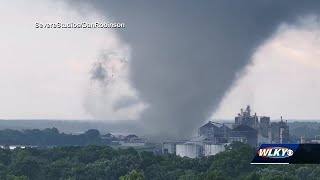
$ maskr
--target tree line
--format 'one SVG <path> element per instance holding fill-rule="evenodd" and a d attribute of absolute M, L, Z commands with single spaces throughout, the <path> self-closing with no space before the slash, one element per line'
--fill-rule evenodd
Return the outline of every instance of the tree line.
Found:
<path fill-rule="evenodd" d="M 119 180 L 150 180 L 204 180 L 202 179 L 215 180 L 274 180 L 299 179 L 310 180 L 317 179 L 320 174 L 320 166 L 316 165 L 279 165 L 275 166 L 259 165 L 249 165 L 257 150 L 248 145 L 235 142 L 228 146 L 226 151 L 219 153 L 214 156 L 191 159 L 186 157 L 181 157 L 174 155 L 156 155 L 150 152 L 137 152 L 133 148 L 123 149 L 114 149 L 108 146 L 95 145 L 83 146 L 71 146 L 57 147 L 49 149 L 42 149 L 32 148 L 8 150 L 9 149 L 0 149 L 0 179 L 17 180 L 60 180 L 64 179 L 71 180 Z"/>
<path fill-rule="evenodd" d="M 101 141 L 100 132 L 95 129 L 91 129 L 83 133 L 78 135 L 74 135 L 70 134 L 60 133 L 57 128 L 47 128 L 43 130 L 35 129 L 29 129 L 20 131 L 16 130 L 7 129 L 3 130 L 0 130 L 0 144 L 5 145 L 22 145 L 45 146 L 55 146 L 76 145 L 80 145 L 99 144 L 108 143 Z"/>

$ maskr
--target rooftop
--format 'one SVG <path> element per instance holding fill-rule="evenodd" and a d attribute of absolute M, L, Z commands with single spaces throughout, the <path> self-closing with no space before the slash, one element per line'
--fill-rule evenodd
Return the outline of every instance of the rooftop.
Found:
<path fill-rule="evenodd" d="M 215 129 L 219 128 L 215 125 L 210 121 L 209 122 L 199 128 L 207 128 Z"/>

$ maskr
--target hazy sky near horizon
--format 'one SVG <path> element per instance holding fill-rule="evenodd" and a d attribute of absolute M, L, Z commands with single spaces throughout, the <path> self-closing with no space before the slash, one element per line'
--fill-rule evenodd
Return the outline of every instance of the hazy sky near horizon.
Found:
<path fill-rule="evenodd" d="M 277 23 L 275 28 L 270 28 L 270 35 L 257 44 L 250 56 L 239 54 L 244 60 L 239 62 L 231 54 L 237 55 L 243 39 L 252 37 L 246 31 L 246 22 L 250 28 L 253 22 L 257 22 L 253 26 L 259 26 L 259 22 L 251 19 L 251 14 L 241 14 L 251 21 L 244 21 L 240 34 L 235 30 L 235 35 L 226 41 L 236 38 L 238 44 L 232 45 L 224 42 L 224 38 L 219 39 L 222 30 L 214 26 L 216 19 L 218 25 L 232 27 L 233 20 L 242 20 L 232 17 L 238 13 L 224 16 L 223 9 L 217 15 L 223 14 L 222 21 L 219 16 L 211 17 L 210 8 L 201 10 L 205 5 L 196 7 L 197 15 L 186 15 L 187 18 L 203 18 L 199 23 L 213 24 L 198 31 L 188 20 L 182 21 L 184 12 L 194 12 L 189 9 L 180 9 L 181 13 L 175 9 L 176 4 L 169 6 L 163 5 L 159 8 L 168 8 L 168 16 L 147 6 L 139 13 L 128 10 L 128 16 L 135 12 L 133 18 L 140 20 L 143 27 L 137 29 L 136 21 L 129 22 L 130 17 L 121 17 L 113 11 L 101 10 L 95 6 L 100 3 L 67 4 L 63 1 L 34 0 L 33 3 L 22 1 L 0 1 L 0 21 L 3 25 L 0 35 L 0 52 L 2 53 L 0 61 L 0 119 L 114 119 L 137 119 L 150 104 L 163 109 L 159 112 L 149 111 L 156 113 L 171 113 L 172 108 L 164 109 L 166 103 L 176 107 L 181 106 L 179 110 L 192 111 L 192 101 L 202 106 L 201 100 L 213 98 L 216 103 L 204 102 L 209 105 L 204 107 L 211 111 L 213 119 L 229 119 L 234 117 L 240 109 L 250 104 L 253 110 L 260 115 L 268 115 L 275 119 L 281 116 L 291 119 L 320 119 L 319 103 L 320 99 L 320 27 L 319 14 L 303 14 L 293 21 Z M 35 22 L 94 22 L 123 21 L 128 25 L 125 29 L 35 29 Z M 220 56 L 220 51 L 231 53 L 227 63 L 220 61 L 210 62 L 211 54 L 211 44 Z M 99 62 L 108 72 L 102 82 L 93 79 L 92 71 Z M 214 85 L 208 89 L 205 84 L 216 83 L 221 83 L 221 90 L 218 86 L 216 93 L 203 97 L 194 94 L 208 93 Z M 209 78 L 214 74 L 206 72 L 211 70 L 211 66 L 218 66 L 223 63 L 222 69 L 213 67 L 213 71 L 221 71 L 225 76 Z M 150 58 L 152 53 L 159 56 L 157 62 L 136 60 L 142 58 Z M 169 65 L 172 59 L 187 57 L 186 63 L 180 59 Z M 182 81 L 179 91 L 170 90 Z M 195 97 L 186 99 L 179 93 Z M 194 88 L 190 88 L 193 81 L 197 82 Z M 141 53 L 147 45 L 146 54 Z M 182 92 L 183 87 L 191 93 Z M 167 75 L 161 74 L 163 67 Z M 233 30 L 229 28 L 228 33 L 232 34 Z M 110 52 L 118 56 L 109 56 Z M 220 41 L 212 43 L 212 39 Z M 166 91 L 156 91 L 162 88 Z M 171 98 L 163 99 L 167 95 Z M 157 78 L 158 73 L 162 78 Z M 169 54 L 175 54 L 173 58 Z M 154 78 L 152 81 L 146 78 Z"/>

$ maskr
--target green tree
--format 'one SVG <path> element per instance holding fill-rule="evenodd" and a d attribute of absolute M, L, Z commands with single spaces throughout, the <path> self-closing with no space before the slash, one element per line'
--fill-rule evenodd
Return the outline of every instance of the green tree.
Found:
<path fill-rule="evenodd" d="M 21 150 L 18 150 L 17 156 L 13 161 L 9 167 L 10 171 L 12 174 L 22 176 L 26 176 L 32 179 L 35 179 L 40 173 L 41 172 L 40 169 L 39 161 L 35 158 L 27 154 L 26 150 L 19 149 Z"/>
<path fill-rule="evenodd" d="M 211 171 L 210 171 L 206 174 L 205 179 L 210 180 L 224 180 L 231 179 L 222 172 L 224 171 L 218 170 L 213 170 Z"/>
<path fill-rule="evenodd" d="M 184 175 L 180 176 L 178 180 L 199 180 L 201 179 L 196 171 L 188 170 L 187 170 Z"/>
<path fill-rule="evenodd" d="M 260 175 L 260 180 L 298 180 L 298 178 L 293 175 L 293 172 L 289 172 L 278 170 L 273 169 L 269 168 L 265 168 L 258 172 Z"/>
<path fill-rule="evenodd" d="M 144 180 L 145 178 L 142 172 L 136 171 L 137 170 L 133 170 L 131 171 L 127 174 L 128 175 L 122 176 L 121 175 L 120 180 Z"/>
<path fill-rule="evenodd" d="M 211 164 L 209 172 L 206 174 L 211 174 L 210 170 L 211 171 L 214 171 L 226 174 L 234 178 L 242 176 L 244 176 L 255 170 L 256 166 L 249 165 L 256 153 L 256 149 L 255 149 L 247 144 L 244 144 L 240 142 L 234 142 L 225 148 L 227 149 L 227 150 L 212 157 L 212 164 Z"/>
<path fill-rule="evenodd" d="M 6 179 L 9 180 L 28 180 L 30 179 L 26 176 L 20 176 L 8 175 Z"/>
<path fill-rule="evenodd" d="M 244 180 L 259 180 L 261 176 L 256 172 L 253 172 L 251 173 L 244 178 Z"/>
<path fill-rule="evenodd" d="M 91 129 L 89 130 L 84 133 L 87 141 L 87 144 L 99 144 L 101 140 L 100 136 L 100 132 L 98 130 L 94 129 Z"/>

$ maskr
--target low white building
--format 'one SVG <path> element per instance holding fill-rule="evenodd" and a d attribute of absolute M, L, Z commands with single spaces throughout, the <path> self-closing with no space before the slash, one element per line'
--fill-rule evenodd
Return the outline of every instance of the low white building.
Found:
<path fill-rule="evenodd" d="M 12 150 L 18 148 L 24 149 L 24 148 L 28 147 L 32 148 L 36 148 L 37 146 L 22 145 L 0 145 L 0 148 L 3 149 L 8 149 Z"/>
<path fill-rule="evenodd" d="M 187 157 L 192 158 L 201 157 L 205 156 L 205 151 L 204 149 L 206 144 L 213 144 L 214 142 L 214 140 L 206 137 L 207 136 L 200 136 L 198 137 L 193 139 L 185 143 L 176 145 L 176 155 L 178 155 L 182 157 Z M 208 154 L 210 154 L 209 152 Z"/>
<path fill-rule="evenodd" d="M 177 144 L 176 147 L 176 155 L 178 155 L 182 157 L 185 157 L 194 158 L 203 156 L 203 146 L 199 145 L 195 143 L 189 142 L 182 144 Z"/>
<path fill-rule="evenodd" d="M 176 154 L 176 148 L 177 144 L 181 144 L 185 142 L 179 141 L 166 141 L 168 142 L 163 142 L 162 145 L 162 153 L 165 154 Z"/>
<path fill-rule="evenodd" d="M 204 147 L 204 156 L 207 156 L 216 155 L 217 153 L 225 151 L 225 146 L 231 143 L 224 143 L 222 144 L 205 144 Z"/>

